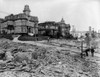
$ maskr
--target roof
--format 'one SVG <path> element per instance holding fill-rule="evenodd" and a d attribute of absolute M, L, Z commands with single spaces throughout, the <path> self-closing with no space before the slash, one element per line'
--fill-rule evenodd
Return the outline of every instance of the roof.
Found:
<path fill-rule="evenodd" d="M 41 26 L 47 26 L 45 25 L 51 26 L 51 25 L 55 26 L 59 26 L 59 24 L 53 21 L 47 21 L 45 22 L 37 24 Z"/>
<path fill-rule="evenodd" d="M 63 23 L 65 23 L 65 20 L 62 18 L 60 22 Z"/>
<path fill-rule="evenodd" d="M 38 17 L 34 16 L 28 16 L 27 15 L 23 13 L 20 13 L 15 15 L 11 14 L 5 17 L 6 22 L 8 20 L 14 21 L 17 20 L 19 20 L 22 19 L 20 20 L 24 19 L 34 22 L 38 22 Z M 29 17 L 29 19 L 27 18 Z"/>

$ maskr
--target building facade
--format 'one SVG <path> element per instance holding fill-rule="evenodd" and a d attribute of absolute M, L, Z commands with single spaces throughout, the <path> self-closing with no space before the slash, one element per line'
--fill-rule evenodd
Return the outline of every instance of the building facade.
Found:
<path fill-rule="evenodd" d="M 4 19 L 0 19 L 0 33 L 4 33 L 9 34 L 13 33 L 16 34 L 27 34 L 32 33 L 33 35 L 36 34 L 40 35 L 55 36 L 60 35 L 64 37 L 65 36 L 70 33 L 70 24 L 66 24 L 63 18 L 62 18 L 60 22 L 50 21 L 48 21 L 41 23 L 38 24 L 38 17 L 34 16 L 31 16 L 30 13 L 31 11 L 28 5 L 25 5 L 23 12 L 24 13 L 15 14 L 17 15 L 11 14 L 7 16 L 6 15 Z"/>
<path fill-rule="evenodd" d="M 64 19 L 62 18 L 60 22 L 58 22 L 59 26 L 61 30 L 61 34 L 62 36 L 66 36 L 69 35 L 71 26 L 69 25 L 71 24 L 66 24 Z"/>
<path fill-rule="evenodd" d="M 7 34 L 12 33 L 29 33 L 38 34 L 38 17 L 32 16 L 31 17 L 30 12 L 31 12 L 28 5 L 25 5 L 23 12 L 24 13 L 21 13 L 14 15 L 13 14 L 6 16 L 2 22 L 1 23 L 0 29 L 1 33 L 6 32 Z"/>
<path fill-rule="evenodd" d="M 52 21 L 47 21 L 43 23 L 39 23 L 38 26 L 39 28 L 38 29 L 39 35 L 44 35 L 51 36 L 49 35 L 53 36 L 57 34 L 58 28 L 58 24 L 56 22 Z"/>
<path fill-rule="evenodd" d="M 39 24 L 38 28 L 39 26 L 38 32 L 39 30 L 39 34 L 46 35 L 56 36 L 58 33 L 62 36 L 64 37 L 65 36 L 70 33 L 70 24 L 66 24 L 63 18 L 62 18 L 60 22 L 48 21 L 47 21 L 43 23 L 39 23 Z"/>

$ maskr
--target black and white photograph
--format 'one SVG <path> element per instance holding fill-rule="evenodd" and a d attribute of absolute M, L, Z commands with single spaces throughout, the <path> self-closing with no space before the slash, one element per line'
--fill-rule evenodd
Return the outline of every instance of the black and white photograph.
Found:
<path fill-rule="evenodd" d="M 0 77 L 100 77 L 100 0 L 0 0 Z"/>

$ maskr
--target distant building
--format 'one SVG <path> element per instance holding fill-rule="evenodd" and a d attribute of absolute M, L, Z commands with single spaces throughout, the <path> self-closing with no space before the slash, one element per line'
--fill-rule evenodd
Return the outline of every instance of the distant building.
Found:
<path fill-rule="evenodd" d="M 76 29 L 74 25 L 73 24 L 71 33 L 73 37 L 77 37 L 79 35 L 76 33 Z"/>
<path fill-rule="evenodd" d="M 85 33 L 86 35 L 87 31 L 76 31 L 76 37 L 80 38 L 81 37 L 85 37 Z"/>
<path fill-rule="evenodd" d="M 53 36 L 57 35 L 57 34 L 60 30 L 61 35 L 64 36 L 65 36 L 70 33 L 70 24 L 66 24 L 63 18 L 62 19 L 60 22 L 48 21 L 41 23 L 39 23 L 39 30 L 38 28 L 39 34 L 43 34 L 46 35 L 44 34 Z"/>
<path fill-rule="evenodd" d="M 24 13 L 20 13 L 15 15 L 11 14 L 11 15 L 5 17 L 1 23 L 0 28 L 1 33 L 4 32 L 9 33 L 7 34 L 12 33 L 29 33 L 38 34 L 38 18 L 34 16 L 31 16 L 30 13 L 31 12 L 28 5 L 25 5 L 23 12 Z"/>

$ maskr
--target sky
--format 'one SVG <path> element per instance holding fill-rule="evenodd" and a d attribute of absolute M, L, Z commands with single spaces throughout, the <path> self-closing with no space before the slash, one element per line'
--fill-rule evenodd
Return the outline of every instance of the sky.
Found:
<path fill-rule="evenodd" d="M 30 14 L 33 16 L 37 16 L 39 20 L 39 22 L 51 21 L 55 21 L 57 22 L 61 21 L 62 18 L 64 18 L 64 19 L 66 23 L 66 24 L 70 24 L 72 28 L 73 24 L 74 25 L 76 29 L 76 30 L 81 31 L 87 31 L 89 28 L 90 25 L 95 30 L 97 31 L 100 30 L 100 0 L 0 0 L 0 18 L 4 18 L 6 16 L 10 14 L 15 14 L 22 13 L 25 5 L 29 5 L 31 12 Z"/>

